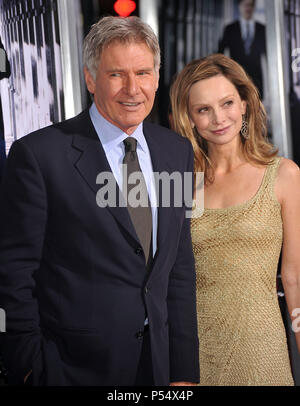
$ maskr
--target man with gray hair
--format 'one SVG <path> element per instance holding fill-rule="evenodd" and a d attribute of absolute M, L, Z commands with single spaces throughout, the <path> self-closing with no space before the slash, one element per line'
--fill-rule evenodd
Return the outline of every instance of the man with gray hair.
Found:
<path fill-rule="evenodd" d="M 105 17 L 92 27 L 84 42 L 84 71 L 87 87 L 94 101 L 90 109 L 71 119 L 35 132 L 15 142 L 11 148 L 1 194 L 0 255 L 0 307 L 6 311 L 6 335 L 3 353 L 11 384 L 128 386 L 133 385 L 190 385 L 199 381 L 198 345 L 195 301 L 195 272 L 189 225 L 185 207 L 164 207 L 154 186 L 153 173 L 193 173 L 193 153 L 189 142 L 172 131 L 143 121 L 152 110 L 159 79 L 160 53 L 157 39 L 150 27 L 138 18 Z M 109 174 L 119 198 L 117 204 L 104 204 L 99 180 L 103 174 Z M 136 200 L 132 199 L 134 189 L 125 174 L 130 175 L 138 174 Z M 146 204 L 136 204 L 138 194 L 146 196 Z"/>

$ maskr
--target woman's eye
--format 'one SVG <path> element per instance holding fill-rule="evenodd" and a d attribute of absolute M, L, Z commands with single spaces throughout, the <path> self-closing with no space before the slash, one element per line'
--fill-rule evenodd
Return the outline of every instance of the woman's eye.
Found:
<path fill-rule="evenodd" d="M 208 108 L 206 107 L 202 108 L 201 107 L 198 111 L 198 113 L 203 113 L 208 111 Z"/>

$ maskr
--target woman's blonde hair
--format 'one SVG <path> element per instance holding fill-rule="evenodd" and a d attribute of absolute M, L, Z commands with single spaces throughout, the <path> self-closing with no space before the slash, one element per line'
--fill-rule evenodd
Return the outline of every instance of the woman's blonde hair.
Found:
<path fill-rule="evenodd" d="M 242 100 L 247 104 L 245 118 L 249 126 L 249 138 L 247 139 L 241 136 L 243 150 L 245 157 L 249 162 L 253 162 L 265 165 L 269 164 L 276 155 L 278 151 L 269 142 L 267 138 L 267 117 L 265 109 L 260 99 L 258 90 L 244 70 L 238 63 L 222 54 L 214 54 L 204 58 L 192 61 L 178 74 L 171 87 L 170 92 L 172 115 L 172 126 L 174 130 L 183 136 L 189 139 L 192 144 L 194 151 L 194 172 L 204 172 L 206 182 L 207 181 L 213 182 L 213 167 L 208 155 L 208 148 L 206 140 L 201 137 L 195 127 L 193 130 L 189 117 L 189 96 L 192 85 L 201 80 L 207 79 L 218 75 L 222 75 L 228 79 L 236 88 Z"/>

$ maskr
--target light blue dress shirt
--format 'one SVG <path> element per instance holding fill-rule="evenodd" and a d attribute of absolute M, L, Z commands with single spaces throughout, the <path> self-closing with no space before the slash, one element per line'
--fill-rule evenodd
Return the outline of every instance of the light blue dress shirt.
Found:
<path fill-rule="evenodd" d="M 123 142 L 129 135 L 124 132 L 119 128 L 115 126 L 104 118 L 99 112 L 95 104 L 93 103 L 89 111 L 91 119 L 106 155 L 109 164 L 113 174 L 121 190 L 122 190 L 122 176 L 121 167 L 125 153 L 125 147 Z M 152 163 L 149 149 L 143 133 L 143 124 L 141 123 L 137 128 L 130 136 L 131 136 L 137 139 L 137 152 L 139 163 L 145 179 L 152 210 L 152 228 L 153 258 L 157 249 L 157 226 L 158 222 L 157 213 L 157 203 L 155 186 Z"/>
<path fill-rule="evenodd" d="M 242 36 L 243 41 L 245 41 L 247 38 L 247 32 L 248 30 L 247 25 L 249 28 L 249 33 L 251 41 L 252 44 L 255 34 L 255 22 L 253 19 L 247 20 L 243 19 L 245 18 L 240 17 L 241 34 Z"/>

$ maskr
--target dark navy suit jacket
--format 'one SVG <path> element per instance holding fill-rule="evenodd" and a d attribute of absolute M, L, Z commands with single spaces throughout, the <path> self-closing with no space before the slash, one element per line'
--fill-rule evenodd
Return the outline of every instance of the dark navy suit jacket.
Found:
<path fill-rule="evenodd" d="M 77 117 L 35 132 L 15 142 L 10 149 L 0 200 L 0 305 L 7 313 L 7 328 L 3 352 L 11 384 L 22 384 L 25 376 L 31 368 L 33 385 L 134 385 L 142 344 L 141 335 L 146 313 L 149 320 L 154 380 L 156 385 L 168 385 L 170 381 L 182 380 L 195 382 L 199 380 L 198 345 L 195 301 L 195 275 L 189 221 L 185 216 L 185 207 L 159 207 L 158 212 L 158 247 L 150 273 L 146 269 L 144 256 L 126 207 L 99 208 L 96 203 L 97 184 L 96 177 L 101 171 L 111 171 L 103 149 L 90 119 L 88 110 Z M 154 171 L 177 172 L 193 171 L 193 153 L 189 142 L 171 131 L 156 125 L 144 123 L 144 134 L 149 147 Z"/>
<path fill-rule="evenodd" d="M 226 48 L 228 48 L 230 52 L 230 57 L 241 65 L 252 79 L 258 88 L 263 99 L 263 78 L 261 62 L 261 56 L 266 53 L 266 40 L 265 27 L 262 23 L 255 22 L 255 33 L 253 41 L 251 45 L 250 54 L 246 55 L 244 47 L 244 43 L 242 38 L 240 22 L 235 20 L 235 22 L 225 27 L 224 33 L 219 45 L 219 52 L 223 53 Z"/>

